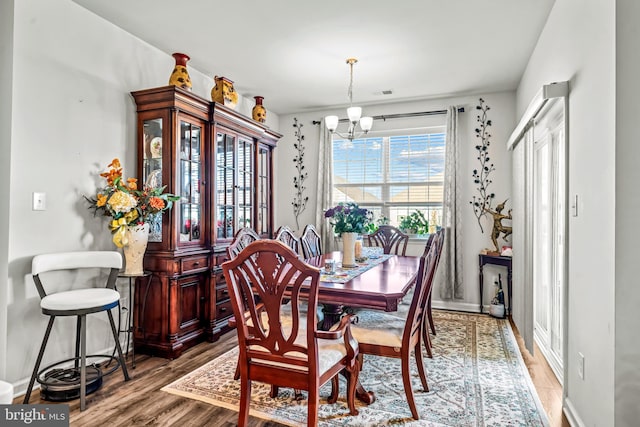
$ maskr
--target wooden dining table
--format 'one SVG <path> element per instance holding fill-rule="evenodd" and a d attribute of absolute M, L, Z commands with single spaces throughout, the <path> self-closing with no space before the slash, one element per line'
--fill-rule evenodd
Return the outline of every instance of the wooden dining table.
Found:
<path fill-rule="evenodd" d="M 323 281 L 321 276 L 318 299 L 323 305 L 324 318 L 320 329 L 327 330 L 337 322 L 347 307 L 352 307 L 374 309 L 390 312 L 397 311 L 399 302 L 407 293 L 414 283 L 419 264 L 420 258 L 412 256 L 400 256 L 394 255 L 344 283 L 337 283 L 333 281 Z M 320 268 L 324 267 L 326 260 L 333 259 L 340 267 L 341 261 L 341 252 L 336 251 L 304 260 L 309 264 Z M 338 266 L 337 271 L 342 270 Z"/>

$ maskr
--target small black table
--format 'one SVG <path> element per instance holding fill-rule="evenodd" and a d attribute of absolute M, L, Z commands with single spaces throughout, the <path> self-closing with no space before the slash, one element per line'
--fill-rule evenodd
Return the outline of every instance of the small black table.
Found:
<path fill-rule="evenodd" d="M 480 313 L 484 312 L 483 311 L 483 265 L 488 264 L 506 267 L 507 271 L 508 306 L 505 311 L 507 314 L 511 314 L 512 302 L 512 257 L 486 254 L 479 254 L 479 276 L 480 298 Z"/>

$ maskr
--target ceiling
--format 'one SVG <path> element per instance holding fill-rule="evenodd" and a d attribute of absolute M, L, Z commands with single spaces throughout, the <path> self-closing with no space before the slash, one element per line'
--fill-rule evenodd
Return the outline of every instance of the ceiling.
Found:
<path fill-rule="evenodd" d="M 265 107 L 279 115 L 343 106 L 348 103 L 349 66 L 344 62 L 349 56 L 360 59 L 354 67 L 353 102 L 360 105 L 491 92 L 515 89 L 555 0 L 361 0 L 326 0 L 314 2 L 295 0 L 245 1 L 187 0 L 74 0 L 75 2 L 165 52 L 182 52 L 192 57 L 187 65 L 211 76 L 224 76 L 232 80 L 237 91 L 245 97 L 264 96 Z"/>

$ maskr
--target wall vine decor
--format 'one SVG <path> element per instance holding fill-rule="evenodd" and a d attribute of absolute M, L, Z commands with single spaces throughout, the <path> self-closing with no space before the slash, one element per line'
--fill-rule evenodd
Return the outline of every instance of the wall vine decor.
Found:
<path fill-rule="evenodd" d="M 481 167 L 473 170 L 472 175 L 477 188 L 478 195 L 474 195 L 470 202 L 482 233 L 484 233 L 481 221 L 481 218 L 487 215 L 487 210 L 491 209 L 495 194 L 488 190 L 492 182 L 490 175 L 495 169 L 494 165 L 491 161 L 489 154 L 489 149 L 491 135 L 487 129 L 492 125 L 492 121 L 487 118 L 487 113 L 490 109 L 483 99 L 479 97 L 479 105 L 475 108 L 481 112 L 477 117 L 480 126 L 475 129 L 476 138 L 480 138 L 480 143 L 474 147 L 478 152 L 477 160 L 479 161 Z"/>
<path fill-rule="evenodd" d="M 307 178 L 308 174 L 305 170 L 304 161 L 304 152 L 305 148 L 303 143 L 305 138 L 302 132 L 303 124 L 299 122 L 295 117 L 293 126 L 295 129 L 294 135 L 296 139 L 296 143 L 294 143 L 294 147 L 297 151 L 297 155 L 293 158 L 297 174 L 293 178 L 294 187 L 295 189 L 294 198 L 292 202 L 293 210 L 297 229 L 300 230 L 299 219 L 300 214 L 305 210 L 309 197 L 304 195 L 306 188 L 304 182 Z"/>

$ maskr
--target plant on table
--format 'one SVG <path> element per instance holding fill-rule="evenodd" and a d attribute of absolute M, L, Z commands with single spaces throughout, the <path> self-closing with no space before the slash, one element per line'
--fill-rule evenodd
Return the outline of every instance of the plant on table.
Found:
<path fill-rule="evenodd" d="M 359 233 L 364 233 L 368 225 L 371 223 L 373 214 L 370 210 L 364 208 L 360 208 L 357 204 L 352 202 L 344 203 L 341 202 L 336 206 L 325 211 L 325 218 L 328 218 L 331 225 L 333 226 L 335 234 L 350 233 L 348 232 Z"/>

